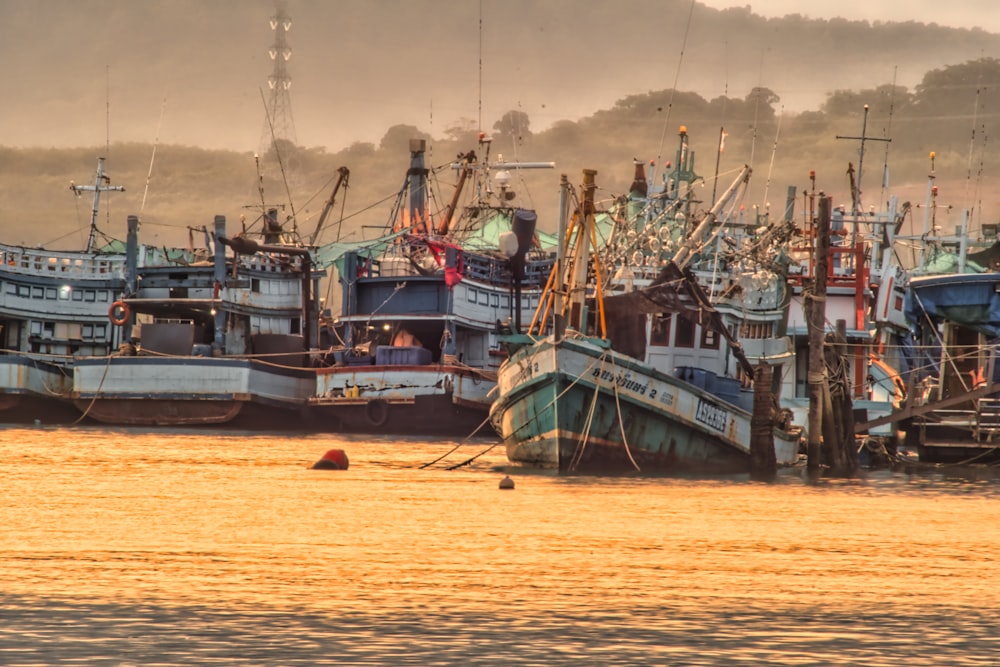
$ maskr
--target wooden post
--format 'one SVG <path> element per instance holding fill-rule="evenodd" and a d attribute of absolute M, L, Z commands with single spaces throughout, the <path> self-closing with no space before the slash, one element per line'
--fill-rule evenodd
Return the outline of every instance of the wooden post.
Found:
<path fill-rule="evenodd" d="M 809 349 L 808 381 L 807 385 L 809 398 L 807 446 L 807 470 L 811 477 L 818 475 L 821 465 L 823 423 L 822 412 L 826 376 L 823 350 L 826 310 L 826 288 L 828 265 L 828 254 L 832 204 L 831 198 L 820 193 L 814 240 L 815 258 L 811 291 L 804 294 L 805 299 Z"/>
<path fill-rule="evenodd" d="M 754 388 L 753 411 L 751 421 L 751 479 L 768 481 L 776 477 L 777 469 L 774 441 L 773 397 L 771 388 L 773 371 L 770 365 L 762 361 L 754 368 Z"/>
<path fill-rule="evenodd" d="M 839 445 L 842 453 L 840 460 L 842 468 L 836 472 L 841 475 L 850 477 L 856 475 L 859 467 L 857 447 L 855 439 L 855 430 L 853 400 L 853 383 L 848 364 L 846 324 L 845 320 L 837 320 L 836 325 L 837 344 L 835 348 L 837 356 L 842 360 L 840 366 L 843 370 L 841 381 L 843 390 L 839 398 L 840 405 L 838 410 L 839 416 L 838 428 L 840 435 Z"/>
<path fill-rule="evenodd" d="M 823 459 L 825 464 L 829 466 L 830 472 L 835 475 L 842 475 L 845 466 L 843 448 L 844 434 L 841 430 L 842 422 L 843 393 L 850 391 L 850 373 L 845 373 L 841 361 L 846 338 L 840 339 L 840 325 L 845 324 L 844 320 L 837 320 L 837 330 L 828 334 L 824 337 L 827 342 L 824 351 L 827 380 L 824 386 L 824 402 L 823 425 L 824 438 L 823 447 Z"/>

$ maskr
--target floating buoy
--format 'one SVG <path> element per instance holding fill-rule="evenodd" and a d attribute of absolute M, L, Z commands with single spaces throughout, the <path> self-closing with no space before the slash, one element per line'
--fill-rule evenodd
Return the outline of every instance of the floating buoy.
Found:
<path fill-rule="evenodd" d="M 349 461 L 345 451 L 341 449 L 331 449 L 325 453 L 321 459 L 315 463 L 311 468 L 315 469 L 346 470 L 349 466 Z"/>
<path fill-rule="evenodd" d="M 514 489 L 515 487 L 514 481 L 507 475 L 504 479 L 500 481 L 499 486 L 500 489 Z"/>

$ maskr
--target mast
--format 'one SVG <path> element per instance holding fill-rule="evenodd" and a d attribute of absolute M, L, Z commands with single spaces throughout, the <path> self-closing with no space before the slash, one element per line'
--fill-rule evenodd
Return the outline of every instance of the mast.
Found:
<path fill-rule="evenodd" d="M 891 142 L 891 138 L 884 138 L 867 136 L 866 133 L 869 110 L 869 105 L 865 104 L 863 108 L 863 123 L 861 136 L 857 137 L 836 135 L 836 139 L 848 139 L 860 141 L 858 165 L 856 176 L 853 182 L 852 189 L 852 215 L 854 220 L 852 234 L 851 245 L 853 246 L 857 241 L 857 237 L 858 217 L 860 212 L 862 188 L 862 176 L 865 145 L 866 141 L 880 141 L 888 143 Z"/>
<path fill-rule="evenodd" d="M 116 191 L 125 192 L 124 186 L 116 186 L 110 185 L 110 178 L 103 172 L 104 157 L 99 157 L 97 170 L 94 185 L 89 185 L 79 186 L 71 182 L 70 188 L 78 197 L 84 192 L 94 192 L 92 210 L 92 214 L 89 235 L 86 250 L 88 252 L 93 252 L 96 243 L 97 223 L 101 193 L 107 191 Z"/>

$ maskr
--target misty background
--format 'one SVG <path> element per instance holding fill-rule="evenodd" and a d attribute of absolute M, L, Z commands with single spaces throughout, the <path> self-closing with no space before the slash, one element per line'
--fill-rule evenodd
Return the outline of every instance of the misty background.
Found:
<path fill-rule="evenodd" d="M 510 159 L 556 161 L 556 170 L 531 174 L 518 188 L 538 210 L 542 228 L 555 228 L 559 173 L 578 183 L 581 169 L 594 167 L 605 199 L 627 191 L 634 158 L 661 166 L 674 159 L 679 126 L 688 127 L 706 204 L 716 186 L 721 193 L 744 162 L 754 167 L 749 205 L 783 211 L 787 188 L 810 189 L 809 170 L 817 172 L 815 186 L 849 207 L 847 163 L 859 164 L 859 141 L 839 138 L 868 135 L 861 186 L 863 206 L 879 208 L 890 191 L 918 206 L 926 197 L 931 152 L 942 209 L 937 224 L 946 230 L 958 224 L 960 210 L 972 209 L 974 227 L 997 220 L 1000 204 L 993 187 L 1000 161 L 991 157 L 1000 102 L 1000 34 L 931 24 L 759 17 L 747 7 L 718 10 L 687 0 L 524 0 L 457 2 L 442 0 L 287 0 L 290 91 L 289 141 L 280 143 L 288 172 L 280 179 L 274 171 L 265 110 L 276 4 L 272 1 L 218 0 L 126 3 L 119 0 L 0 2 L 0 52 L 5 56 L 8 97 L 0 108 L 0 240 L 9 243 L 76 248 L 85 240 L 91 200 L 72 196 L 68 183 L 91 183 L 98 156 L 106 156 L 110 180 L 128 191 L 106 196 L 101 225 L 111 236 L 123 236 L 126 214 L 140 214 L 144 241 L 176 245 L 221 213 L 234 225 L 258 214 L 261 202 L 282 201 L 303 229 L 311 229 L 341 165 L 351 169 L 350 187 L 339 196 L 335 215 L 344 217 L 341 238 L 367 236 L 389 216 L 388 198 L 400 187 L 408 164 L 408 139 L 427 137 L 431 164 L 441 165 L 474 148 L 480 129 L 494 137 L 492 150 Z M 257 153 L 267 175 L 259 188 Z M 717 155 L 722 128 L 727 134 L 724 153 Z M 890 188 L 881 187 L 886 163 Z"/>

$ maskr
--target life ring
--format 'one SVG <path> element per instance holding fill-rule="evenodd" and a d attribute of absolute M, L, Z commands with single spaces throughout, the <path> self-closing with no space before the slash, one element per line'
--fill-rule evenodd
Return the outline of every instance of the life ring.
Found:
<path fill-rule="evenodd" d="M 377 427 L 381 427 L 388 421 L 389 415 L 389 405 L 385 401 L 378 399 L 367 402 L 365 409 L 365 414 L 370 424 Z"/>
<path fill-rule="evenodd" d="M 118 300 L 111 304 L 108 311 L 109 320 L 116 326 L 122 326 L 128 321 L 131 314 L 130 308 L 124 301 Z"/>

